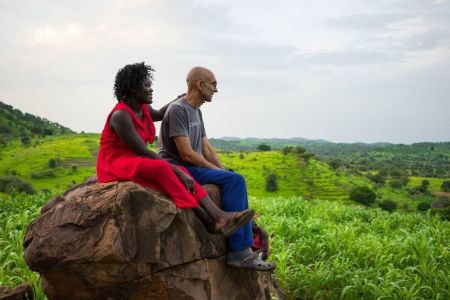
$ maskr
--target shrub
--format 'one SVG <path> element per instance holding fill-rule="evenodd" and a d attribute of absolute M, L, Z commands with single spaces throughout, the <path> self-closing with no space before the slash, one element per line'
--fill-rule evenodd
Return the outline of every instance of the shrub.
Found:
<path fill-rule="evenodd" d="M 383 210 L 390 212 L 394 211 L 397 207 L 397 203 L 391 200 L 383 200 L 379 205 L 379 207 Z"/>
<path fill-rule="evenodd" d="M 408 184 L 409 178 L 406 176 L 401 176 L 395 179 L 391 180 L 390 185 L 394 188 L 400 188 Z"/>
<path fill-rule="evenodd" d="M 55 168 L 57 164 L 56 160 L 52 158 L 53 159 L 49 159 L 48 164 L 49 168 Z"/>
<path fill-rule="evenodd" d="M 443 181 L 441 185 L 441 190 L 445 192 L 450 192 L 450 180 L 445 180 L 447 181 Z"/>
<path fill-rule="evenodd" d="M 291 146 L 284 146 L 281 150 L 281 152 L 285 155 L 289 154 L 291 151 L 292 153 L 293 147 Z"/>
<path fill-rule="evenodd" d="M 4 177 L 0 177 L 0 192 L 10 193 L 15 191 L 19 192 L 23 192 L 27 194 L 32 194 L 36 193 L 31 183 L 25 181 L 19 178 L 10 176 L 6 176 Z"/>
<path fill-rule="evenodd" d="M 429 203 L 425 202 L 422 202 L 418 204 L 417 209 L 417 210 L 422 211 L 426 211 L 430 209 L 431 205 Z"/>
<path fill-rule="evenodd" d="M 257 147 L 258 150 L 261 151 L 270 151 L 271 149 L 271 147 L 269 145 L 265 144 L 259 144 Z"/>
<path fill-rule="evenodd" d="M 276 174 L 272 173 L 271 173 L 267 175 L 265 179 L 266 183 L 266 190 L 270 192 L 273 192 L 278 190 L 278 179 Z"/>
<path fill-rule="evenodd" d="M 350 193 L 350 197 L 351 199 L 360 203 L 364 205 L 368 206 L 374 202 L 376 198 L 376 195 L 369 187 L 365 186 L 359 186 L 361 187 L 356 187 L 351 190 Z"/>

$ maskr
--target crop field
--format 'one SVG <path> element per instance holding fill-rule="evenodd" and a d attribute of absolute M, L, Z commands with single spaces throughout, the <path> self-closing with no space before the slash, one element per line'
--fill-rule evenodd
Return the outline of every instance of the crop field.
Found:
<path fill-rule="evenodd" d="M 19 194 L 7 195 L 0 192 L 0 286 L 7 286 L 14 287 L 24 282 L 30 282 L 36 293 L 36 299 L 46 299 L 41 289 L 39 279 L 39 274 L 33 272 L 29 270 L 23 258 L 23 239 L 27 225 L 39 215 L 40 208 L 47 200 L 49 196 L 41 194 L 37 195 L 27 195 Z"/>
<path fill-rule="evenodd" d="M 389 213 L 374 209 L 364 209 L 358 206 L 351 206 L 339 201 L 308 201 L 298 197 L 282 197 L 260 198 L 251 197 L 251 206 L 256 209 L 260 216 L 257 222 L 266 229 L 271 236 L 271 259 L 277 262 L 276 276 L 289 299 L 450 299 L 450 222 L 442 221 L 433 215 L 413 213 Z M 0 286 L 15 286 L 25 281 L 31 282 L 37 294 L 37 299 L 46 299 L 40 287 L 38 274 L 28 270 L 23 259 L 22 241 L 26 227 L 38 214 L 40 208 L 50 196 L 45 195 L 1 194 L 0 199 Z"/>
<path fill-rule="evenodd" d="M 277 264 L 276 274 L 289 299 L 450 299 L 450 222 L 442 221 L 433 216 L 416 213 L 389 213 L 376 209 L 364 209 L 360 207 L 344 205 L 340 202 L 318 201 L 306 201 L 298 197 L 285 198 L 276 197 L 272 198 L 251 198 L 251 204 L 261 215 L 257 222 L 267 230 L 271 236 L 271 257 Z"/>

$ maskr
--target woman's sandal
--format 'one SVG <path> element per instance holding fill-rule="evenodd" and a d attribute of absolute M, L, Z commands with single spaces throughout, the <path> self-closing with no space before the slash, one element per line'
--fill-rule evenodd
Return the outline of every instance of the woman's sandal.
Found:
<path fill-rule="evenodd" d="M 223 227 L 216 232 L 219 233 L 227 237 L 231 235 L 243 226 L 250 222 L 250 221 L 253 217 L 255 213 L 254 210 L 249 209 L 251 210 L 247 210 L 244 214 L 239 217 L 237 217 L 240 212 L 236 212 L 233 218 Z"/>
<path fill-rule="evenodd" d="M 266 271 L 266 272 L 274 270 L 276 268 L 276 264 L 273 262 L 267 262 L 263 260 L 262 259 L 262 253 L 253 252 L 253 253 L 242 259 L 238 259 L 234 260 L 235 259 L 229 259 L 227 260 L 227 264 L 232 266 L 248 268 L 259 271 Z"/>

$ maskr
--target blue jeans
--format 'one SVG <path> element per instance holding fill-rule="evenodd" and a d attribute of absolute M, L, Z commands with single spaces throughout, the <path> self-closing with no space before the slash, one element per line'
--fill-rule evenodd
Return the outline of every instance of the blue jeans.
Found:
<path fill-rule="evenodd" d="M 202 185 L 207 184 L 214 184 L 220 187 L 221 191 L 221 205 L 223 210 L 228 212 L 241 211 L 249 208 L 248 203 L 247 191 L 244 177 L 238 173 L 222 170 L 218 170 L 200 167 L 185 166 L 186 168 L 191 174 L 196 181 Z M 229 251 L 239 251 L 253 246 L 253 240 L 251 224 L 247 223 L 228 238 L 228 245 Z"/>

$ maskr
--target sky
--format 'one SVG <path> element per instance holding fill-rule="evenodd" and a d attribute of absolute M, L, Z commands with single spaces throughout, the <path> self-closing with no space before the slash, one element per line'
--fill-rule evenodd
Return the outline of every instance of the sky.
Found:
<path fill-rule="evenodd" d="M 310 139 L 324 139 L 336 142 L 379 142 L 410 143 L 428 141 L 450 141 L 450 0 L 319 0 L 315 1 L 291 0 L 253 0 L 241 1 L 231 0 L 187 1 L 182 0 L 50 1 L 12 1 L 0 0 L 0 100 L 21 110 L 59 123 L 76 131 L 101 132 L 108 114 L 116 102 L 112 90 L 115 73 L 126 64 L 144 61 L 156 69 L 154 84 L 154 107 L 159 108 L 186 90 L 185 76 L 193 66 L 204 66 L 213 71 L 218 82 L 218 92 L 211 102 L 201 106 L 208 136 L 217 138 L 225 136 L 273 138 L 303 137 Z"/>

